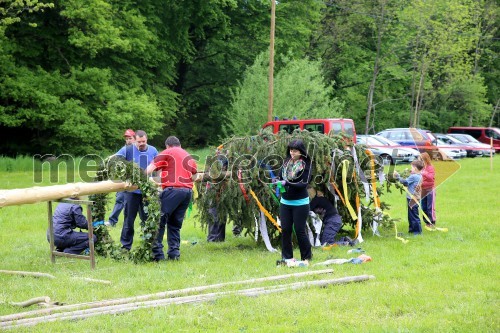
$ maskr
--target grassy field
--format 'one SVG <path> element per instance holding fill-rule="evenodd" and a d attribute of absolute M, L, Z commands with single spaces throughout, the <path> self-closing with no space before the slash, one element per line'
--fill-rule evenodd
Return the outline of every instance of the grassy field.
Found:
<path fill-rule="evenodd" d="M 204 332 L 208 331 L 243 332 L 500 332 L 500 282 L 498 235 L 500 223 L 500 156 L 496 156 L 492 172 L 488 158 L 468 159 L 458 162 L 462 167 L 439 186 L 437 193 L 438 226 L 448 227 L 449 233 L 425 231 L 421 237 L 408 237 L 407 245 L 395 239 L 394 230 L 383 230 L 380 238 L 365 232 L 362 247 L 374 261 L 359 265 L 349 264 L 333 265 L 334 273 L 328 276 L 318 276 L 307 280 L 368 274 L 377 277 L 371 281 L 319 288 L 315 287 L 255 297 L 229 296 L 205 303 L 177 305 L 139 310 L 119 315 L 103 315 L 79 321 L 64 321 L 44 324 L 17 330 L 35 332 L 82 332 L 95 331 L 118 332 Z M 325 267 L 293 268 L 275 267 L 280 254 L 267 252 L 263 244 L 256 244 L 252 237 L 233 237 L 228 226 L 226 243 L 213 244 L 205 241 L 206 232 L 200 228 L 195 211 L 185 221 L 181 238 L 189 242 L 181 247 L 181 261 L 138 265 L 99 258 L 96 269 L 92 272 L 87 261 L 57 258 L 55 266 L 51 263 L 45 233 L 47 225 L 47 204 L 39 204 L 0 208 L 0 269 L 46 272 L 55 275 L 57 279 L 41 279 L 0 274 L 0 316 L 23 311 L 7 303 L 48 295 L 52 300 L 70 304 L 147 294 L 196 286 L 320 269 Z M 33 175 L 28 171 L 16 172 L 0 171 L 0 185 L 3 189 L 33 187 Z M 395 190 L 382 198 L 392 205 L 390 216 L 401 219 L 397 226 L 400 232 L 408 231 L 404 196 Z M 355 255 L 347 254 L 348 247 L 340 247 L 327 251 L 314 249 L 314 263 L 334 258 L 350 258 Z M 113 281 L 111 285 L 90 283 L 74 277 L 86 277 Z M 113 237 L 118 241 L 122 223 L 121 219 L 118 227 L 111 230 Z"/>

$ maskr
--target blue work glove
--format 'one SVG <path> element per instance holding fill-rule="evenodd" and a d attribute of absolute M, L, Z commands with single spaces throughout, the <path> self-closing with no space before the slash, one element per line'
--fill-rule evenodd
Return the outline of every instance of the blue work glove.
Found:
<path fill-rule="evenodd" d="M 95 228 L 101 225 L 104 225 L 104 221 L 100 220 L 102 221 L 94 221 L 92 224 L 93 227 Z"/>

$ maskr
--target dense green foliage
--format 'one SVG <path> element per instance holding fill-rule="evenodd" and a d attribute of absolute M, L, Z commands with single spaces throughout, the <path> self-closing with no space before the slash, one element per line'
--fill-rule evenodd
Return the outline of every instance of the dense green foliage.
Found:
<path fill-rule="evenodd" d="M 267 114 L 267 60 L 262 54 L 269 48 L 270 24 L 270 1 L 255 0 L 131 1 L 94 0 L 90 1 L 62 0 L 49 1 L 3 0 L 0 7 L 0 130 L 3 135 L 1 154 L 14 156 L 20 154 L 83 154 L 114 150 L 124 128 L 146 129 L 153 144 L 162 148 L 166 135 L 176 134 L 186 146 L 201 146 L 214 143 L 238 130 L 240 110 L 251 107 L 250 98 L 255 98 L 253 123 L 246 130 L 258 128 Z M 358 132 L 374 132 L 388 127 L 413 125 L 441 131 L 452 125 L 499 125 L 500 112 L 492 112 L 499 99 L 499 6 L 495 0 L 437 0 L 433 1 L 363 0 L 354 2 L 346 0 L 282 0 L 276 5 L 275 82 L 275 115 L 308 117 L 329 115 L 354 118 Z M 252 79 L 258 86 L 248 89 Z M 252 63 L 261 66 L 257 74 Z M 243 109 L 241 100 L 248 101 Z"/>
<path fill-rule="evenodd" d="M 252 235 L 255 231 L 255 218 L 260 213 L 259 203 L 273 216 L 279 216 L 279 200 L 275 193 L 277 187 L 272 184 L 272 175 L 278 175 L 287 151 L 287 147 L 291 139 L 302 139 L 312 162 L 310 186 L 322 191 L 331 202 L 335 202 L 335 197 L 343 197 L 336 205 L 345 227 L 355 228 L 358 221 L 352 218 L 346 205 L 342 202 L 347 199 L 355 211 L 359 202 L 364 230 L 372 227 L 372 221 L 377 220 L 381 226 L 392 228 L 394 221 L 381 213 L 389 207 L 382 202 L 380 211 L 375 209 L 373 193 L 369 185 L 372 180 L 371 175 L 372 167 L 375 178 L 384 171 L 382 162 L 374 159 L 372 165 L 362 145 L 357 145 L 353 148 L 352 142 L 342 135 L 334 135 L 328 136 L 321 133 L 296 130 L 292 134 L 282 131 L 275 135 L 268 130 L 261 130 L 259 135 L 229 138 L 219 149 L 219 154 L 207 160 L 204 171 L 212 176 L 196 186 L 200 195 L 196 202 L 201 212 L 200 220 L 203 226 L 213 223 L 213 214 L 209 209 L 215 207 L 220 221 L 230 221 Z M 268 232 L 272 241 L 279 241 L 280 234 L 276 227 L 267 218 Z M 227 161 L 227 169 L 222 170 L 220 157 Z M 342 183 L 344 171 L 346 175 L 346 197 Z M 335 191 L 333 185 L 340 189 L 340 193 Z M 380 194 L 384 192 L 380 187 L 377 192 Z M 259 202 L 251 195 L 252 190 Z M 355 163 L 354 150 L 356 158 L 359 163 Z"/>

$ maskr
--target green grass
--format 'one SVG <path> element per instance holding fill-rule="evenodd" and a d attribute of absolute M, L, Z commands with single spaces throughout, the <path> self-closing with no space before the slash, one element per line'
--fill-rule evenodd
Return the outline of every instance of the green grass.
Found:
<path fill-rule="evenodd" d="M 335 277 L 369 274 L 377 278 L 367 282 L 322 288 L 313 288 L 255 297 L 231 296 L 206 303 L 178 305 L 136 311 L 114 316 L 106 315 L 75 322 L 69 321 L 42 324 L 29 329 L 34 332 L 86 332 L 91 331 L 124 332 L 203 332 L 207 331 L 242 332 L 499 332 L 499 308 L 498 230 L 500 218 L 498 189 L 500 185 L 500 157 L 496 156 L 492 172 L 489 159 L 467 159 L 459 162 L 461 169 L 440 185 L 437 192 L 438 226 L 450 228 L 448 233 L 424 231 L 423 237 L 408 237 L 410 243 L 404 244 L 394 238 L 394 230 L 384 230 L 381 237 L 374 237 L 367 232 L 363 234 L 365 242 L 360 245 L 374 261 L 360 265 L 345 264 L 333 267 Z M 49 249 L 45 236 L 47 224 L 46 203 L 0 208 L 0 269 L 48 272 L 56 276 L 57 280 L 30 278 L 0 274 L 0 302 L 22 301 L 37 296 L 49 296 L 53 300 L 69 304 L 146 294 L 195 286 L 303 271 L 304 268 L 278 268 L 274 265 L 280 254 L 267 252 L 263 244 L 256 244 L 252 237 L 234 238 L 228 226 L 226 243 L 208 244 L 194 212 L 185 221 L 181 239 L 198 241 L 197 245 L 181 245 L 181 262 L 153 263 L 138 265 L 98 258 L 96 270 L 92 271 L 87 261 L 57 258 L 55 266 L 50 262 Z M 397 231 L 404 232 L 408 229 L 404 195 L 394 190 L 382 198 L 392 205 L 390 216 L 401 219 Z M 30 172 L 0 172 L 0 182 L 3 188 L 32 187 Z M 351 258 L 345 246 L 327 252 L 314 248 L 314 262 L 335 258 Z M 112 285 L 95 284 L 77 280 L 74 276 L 110 280 Z M 22 311 L 5 303 L 0 305 L 0 315 Z M 114 239 L 119 240 L 122 216 L 118 228 L 111 229 Z"/>

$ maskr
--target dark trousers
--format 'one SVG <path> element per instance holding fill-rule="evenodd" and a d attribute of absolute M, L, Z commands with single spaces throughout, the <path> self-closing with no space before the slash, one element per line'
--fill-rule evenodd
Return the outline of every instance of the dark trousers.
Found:
<path fill-rule="evenodd" d="M 323 244 L 327 243 L 328 244 L 332 244 L 336 241 L 334 239 L 338 232 L 341 228 L 342 227 L 342 223 L 341 216 L 337 214 L 336 215 L 326 216 L 324 217 L 323 224 L 323 232 L 321 236 L 321 243 Z"/>
<path fill-rule="evenodd" d="M 407 198 L 408 210 L 408 212 L 409 232 L 415 234 L 421 234 L 422 232 L 421 222 L 419 217 L 418 206 L 415 202 L 410 199 Z"/>
<path fill-rule="evenodd" d="M 209 209 L 209 214 L 211 214 L 213 223 L 209 224 L 208 229 L 207 241 L 210 242 L 221 242 L 225 241 L 225 237 L 226 223 L 220 221 L 217 215 L 217 211 L 215 207 Z"/>
<path fill-rule="evenodd" d="M 426 224 L 430 223 L 435 224 L 436 220 L 435 207 L 435 190 L 422 190 L 422 194 L 421 205 L 423 211 L 427 216 L 430 220 L 429 222 L 425 217 L 425 215 L 423 218 Z"/>
<path fill-rule="evenodd" d="M 89 248 L 89 238 L 88 233 L 84 232 L 71 232 L 62 237 L 54 236 L 54 244 L 57 249 L 65 253 L 76 254 L 81 254 L 85 249 Z M 98 241 L 96 235 L 93 235 L 94 243 Z"/>
<path fill-rule="evenodd" d="M 292 233 L 294 228 L 296 234 L 301 255 L 301 260 L 307 260 L 312 259 L 311 245 L 307 233 L 307 229 L 306 225 L 309 212 L 309 204 L 298 206 L 292 206 L 284 204 L 280 204 L 280 217 L 282 232 L 282 259 L 289 259 L 293 258 Z"/>
<path fill-rule="evenodd" d="M 160 195 L 161 207 L 161 217 L 160 224 L 156 240 L 152 248 L 154 259 L 161 260 L 165 258 L 163 250 L 163 243 L 162 243 L 166 226 L 167 232 L 167 237 L 168 249 L 167 254 L 169 258 L 178 258 L 180 255 L 180 232 L 185 214 L 191 200 L 192 190 L 185 188 L 173 188 L 169 187 L 164 189 Z"/>
<path fill-rule="evenodd" d="M 118 221 L 120 213 L 121 213 L 124 208 L 125 202 L 125 192 L 121 191 L 123 192 L 118 192 L 116 193 L 116 197 L 115 204 L 113 210 L 110 215 L 109 220 L 109 221 L 112 225 L 116 225 Z"/>
<path fill-rule="evenodd" d="M 147 215 L 144 210 L 144 204 L 143 199 L 141 194 L 130 192 L 125 192 L 125 205 L 124 222 L 121 234 L 120 240 L 123 248 L 130 250 L 132 246 L 134 234 L 134 224 L 138 213 L 143 224 L 147 220 Z"/>

